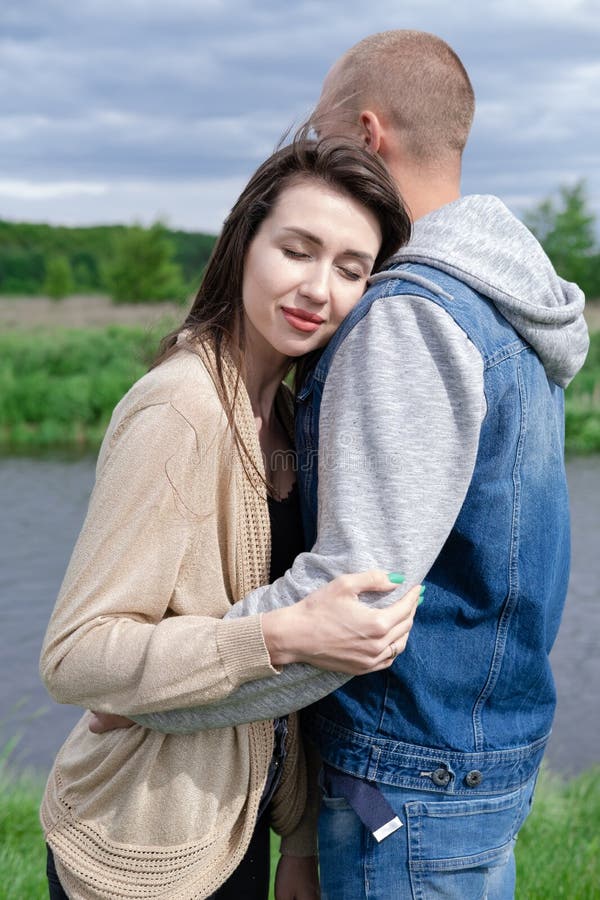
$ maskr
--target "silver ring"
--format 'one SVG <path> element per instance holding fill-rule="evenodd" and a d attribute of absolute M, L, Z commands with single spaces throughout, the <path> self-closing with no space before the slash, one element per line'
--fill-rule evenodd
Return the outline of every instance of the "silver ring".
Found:
<path fill-rule="evenodd" d="M 393 659 L 398 655 L 398 651 L 396 647 L 395 643 L 392 642 L 389 646 L 390 654 L 390 658 Z"/>

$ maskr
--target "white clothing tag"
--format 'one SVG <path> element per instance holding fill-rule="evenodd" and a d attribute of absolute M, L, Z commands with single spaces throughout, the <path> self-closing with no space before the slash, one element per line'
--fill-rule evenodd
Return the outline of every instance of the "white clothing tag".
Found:
<path fill-rule="evenodd" d="M 404 825 L 397 816 L 396 816 L 375 831 L 372 832 L 376 840 L 380 842 L 400 828 Z"/>

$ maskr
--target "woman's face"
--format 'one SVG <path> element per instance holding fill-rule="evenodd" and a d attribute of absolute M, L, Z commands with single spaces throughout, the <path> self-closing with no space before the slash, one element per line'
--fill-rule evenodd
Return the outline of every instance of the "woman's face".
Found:
<path fill-rule="evenodd" d="M 329 340 L 343 319 L 360 299 L 381 244 L 381 231 L 375 216 L 351 197 L 315 180 L 303 179 L 285 188 L 268 216 L 261 224 L 247 251 L 243 280 L 243 298 L 247 334 L 255 349 L 273 349 L 286 358 L 299 356 L 322 346 Z"/>

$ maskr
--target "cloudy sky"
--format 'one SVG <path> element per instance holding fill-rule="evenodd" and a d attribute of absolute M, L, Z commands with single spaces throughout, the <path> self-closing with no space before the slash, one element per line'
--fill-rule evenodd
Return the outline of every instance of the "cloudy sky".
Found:
<path fill-rule="evenodd" d="M 72 224 L 165 220 L 173 226 L 215 232 L 249 175 L 274 146 L 285 129 L 302 120 L 318 97 L 321 81 L 337 56 L 366 34 L 403 26 L 437 33 L 458 51 L 472 78 L 479 107 L 464 167 L 464 192 L 497 193 L 518 215 L 561 186 L 585 178 L 591 206 L 600 218 L 600 0 L 305 0 L 69 0 L 0 0 L 0 218 Z"/>

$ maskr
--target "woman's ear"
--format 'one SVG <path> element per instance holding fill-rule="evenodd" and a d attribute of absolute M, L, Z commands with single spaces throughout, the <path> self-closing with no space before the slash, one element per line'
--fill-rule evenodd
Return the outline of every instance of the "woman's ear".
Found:
<path fill-rule="evenodd" d="M 383 132 L 383 127 L 377 114 L 370 110 L 364 110 L 359 117 L 359 122 L 362 140 L 366 149 L 374 153 L 379 153 L 381 145 Z"/>

